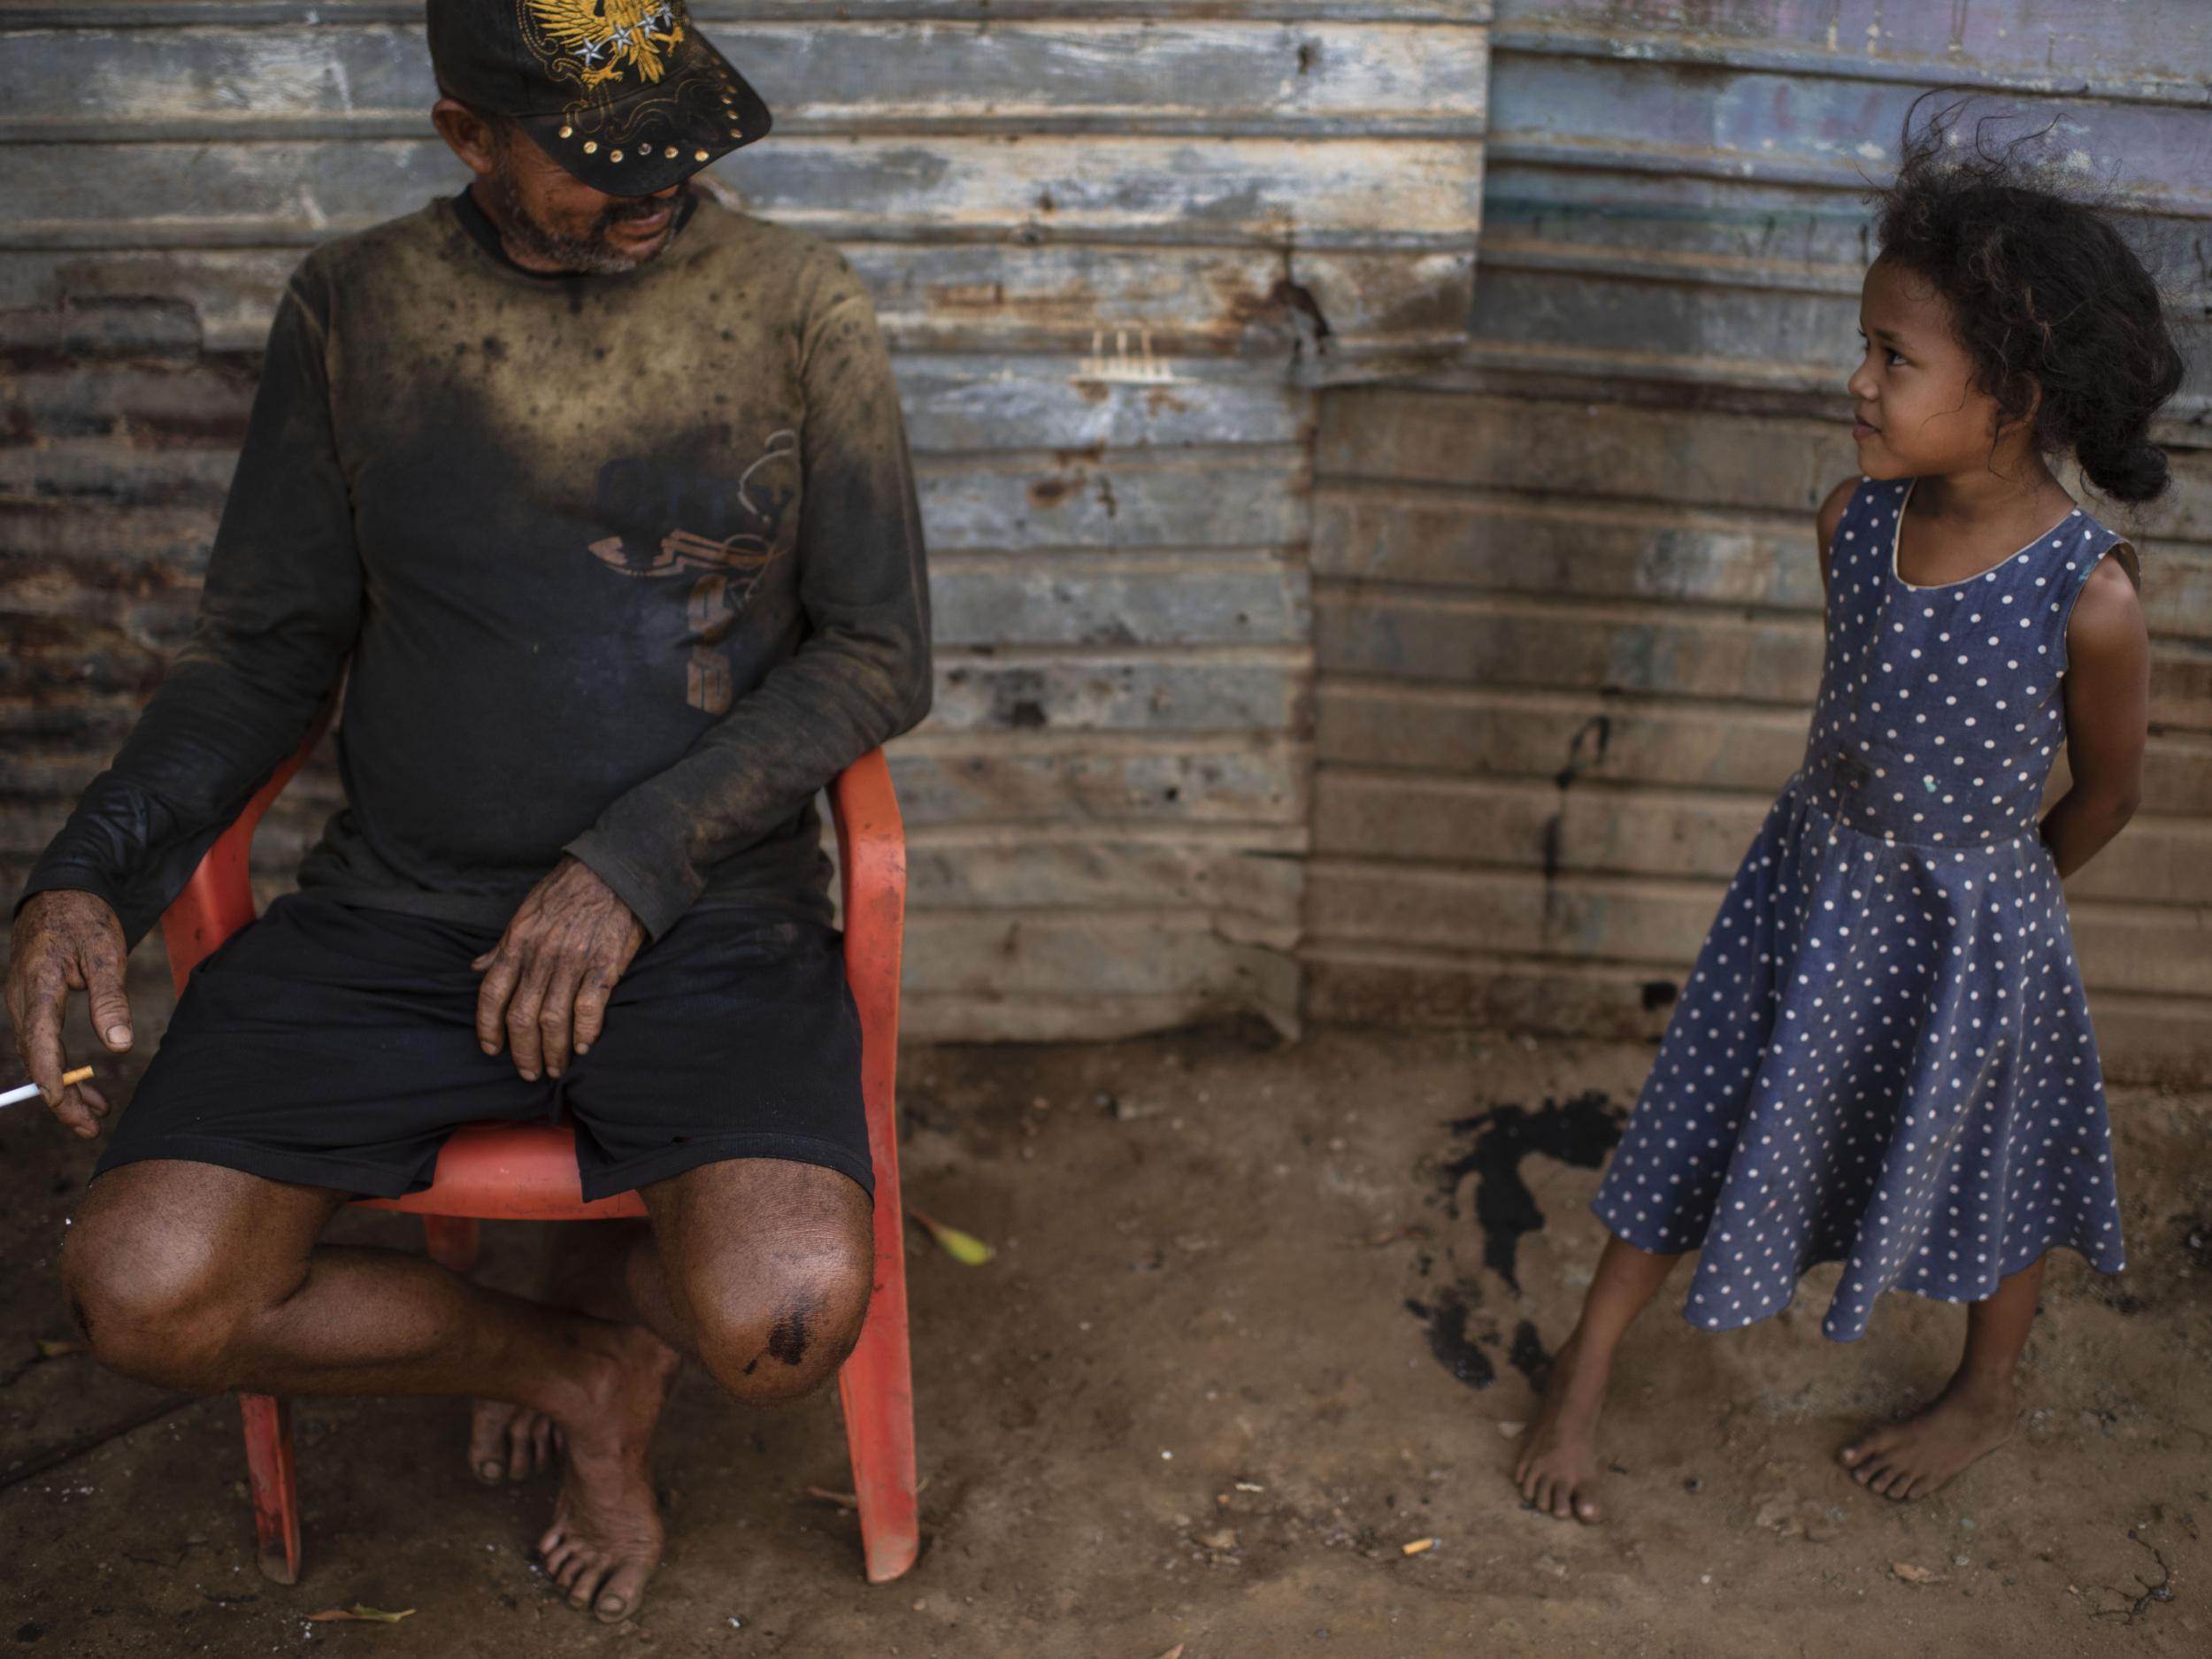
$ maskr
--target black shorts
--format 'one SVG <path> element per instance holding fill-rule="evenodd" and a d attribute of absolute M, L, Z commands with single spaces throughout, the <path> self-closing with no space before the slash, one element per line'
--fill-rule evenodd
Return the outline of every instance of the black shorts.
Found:
<path fill-rule="evenodd" d="M 498 938 L 472 926 L 349 905 L 309 891 L 285 896 L 195 969 L 159 1048 L 98 1165 L 98 1172 L 144 1159 L 186 1159 L 362 1196 L 396 1197 L 427 1187 L 445 1134 L 467 1122 L 573 1120 L 583 1197 L 596 1200 L 723 1159 L 768 1157 L 837 1169 L 873 1193 L 860 1078 L 860 1032 L 835 931 L 818 923 L 713 909 L 691 913 L 640 951 L 615 988 L 600 1039 L 557 1079 L 522 1080 L 508 1055 L 485 1056 L 473 1031 L 480 976 L 469 964 Z"/>

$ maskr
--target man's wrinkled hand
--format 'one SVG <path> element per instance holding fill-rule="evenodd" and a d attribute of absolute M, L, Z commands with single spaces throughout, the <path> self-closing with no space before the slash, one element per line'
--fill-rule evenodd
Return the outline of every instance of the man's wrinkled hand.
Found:
<path fill-rule="evenodd" d="M 14 922 L 4 996 L 19 1056 L 54 1116 L 82 1139 L 94 1137 L 111 1107 L 100 1092 L 86 1084 L 64 1087 L 63 1024 L 71 991 L 86 993 L 95 1030 L 111 1052 L 127 1052 L 134 1036 L 124 979 L 127 949 L 119 920 L 104 900 L 83 891 L 57 890 L 36 894 L 24 903 Z"/>
<path fill-rule="evenodd" d="M 598 1039 L 613 988 L 644 941 L 645 930 L 634 913 L 590 868 L 572 857 L 566 857 L 526 895 L 497 946 L 471 964 L 484 974 L 477 1010 L 476 1032 L 488 1056 L 507 1048 L 518 1072 L 525 1079 L 563 1075 L 572 1054 L 582 1055 Z"/>

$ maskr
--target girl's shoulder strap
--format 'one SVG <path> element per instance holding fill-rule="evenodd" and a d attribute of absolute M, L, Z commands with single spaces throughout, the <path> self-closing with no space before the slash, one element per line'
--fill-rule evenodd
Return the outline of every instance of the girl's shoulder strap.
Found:
<path fill-rule="evenodd" d="M 2131 541 L 2078 507 L 2046 539 L 2047 559 L 2039 561 L 2049 572 L 2049 584 L 2055 592 L 2056 629 L 2052 650 L 2062 673 L 2067 664 L 2067 633 L 2073 611 L 2087 581 L 2108 556 L 2116 558 L 2131 580 L 2139 589 L 2141 579 L 2139 557 Z"/>
<path fill-rule="evenodd" d="M 1910 480 L 1879 480 L 1863 475 L 1856 480 L 1846 502 L 1829 549 L 1832 573 L 1849 566 L 1855 575 L 1871 578 L 1889 559 L 1896 529 L 1897 516 L 1910 484 Z"/>
<path fill-rule="evenodd" d="M 2138 553 L 2131 539 L 2109 527 L 2078 506 L 2061 527 L 2059 553 L 2062 556 L 2062 568 L 2076 589 L 2089 578 L 2103 557 L 2108 555 L 2117 557 L 2131 580 L 2139 587 L 2141 577 Z"/>

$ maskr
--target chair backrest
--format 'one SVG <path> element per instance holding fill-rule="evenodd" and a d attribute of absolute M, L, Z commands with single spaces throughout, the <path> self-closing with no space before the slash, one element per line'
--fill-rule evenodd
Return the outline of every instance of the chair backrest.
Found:
<path fill-rule="evenodd" d="M 297 750 L 279 764 L 200 861 L 185 889 L 163 914 L 162 929 L 176 990 L 181 994 L 192 968 L 256 915 L 250 878 L 251 840 L 265 812 L 305 761 L 329 726 L 335 704 L 320 711 Z"/>

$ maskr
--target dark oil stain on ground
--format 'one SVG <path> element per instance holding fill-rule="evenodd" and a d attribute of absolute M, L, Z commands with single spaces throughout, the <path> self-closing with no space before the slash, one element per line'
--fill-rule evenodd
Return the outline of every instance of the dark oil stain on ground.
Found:
<path fill-rule="evenodd" d="M 1495 1379 L 1495 1366 L 1468 1328 L 1473 1311 L 1467 1294 L 1459 1286 L 1445 1286 L 1436 1294 L 1432 1305 L 1409 1298 L 1404 1306 L 1427 1325 L 1427 1341 L 1432 1354 L 1457 1381 L 1475 1389 L 1487 1388 Z"/>
<path fill-rule="evenodd" d="M 1510 1363 L 1535 1389 L 1541 1391 L 1548 1379 L 1553 1358 L 1544 1347 L 1533 1322 L 1525 1319 L 1517 1325 L 1509 1354 Z"/>
<path fill-rule="evenodd" d="M 1484 1263 L 1517 1291 L 1517 1262 L 1519 1238 L 1543 1227 L 1544 1217 L 1521 1173 L 1521 1162 L 1532 1154 L 1541 1154 L 1580 1168 L 1599 1168 L 1619 1138 L 1628 1113 L 1600 1091 L 1586 1091 L 1563 1102 L 1548 1099 L 1535 1110 L 1508 1103 L 1454 1121 L 1448 1125 L 1464 1149 L 1435 1165 L 1435 1178 L 1452 1216 L 1459 1214 L 1458 1191 L 1469 1176 L 1475 1177 L 1474 1212 L 1484 1237 Z"/>

